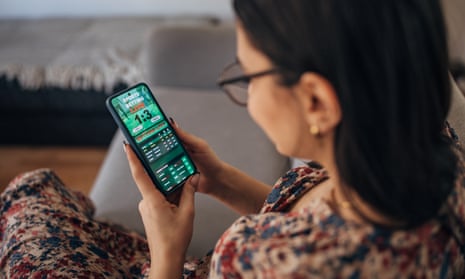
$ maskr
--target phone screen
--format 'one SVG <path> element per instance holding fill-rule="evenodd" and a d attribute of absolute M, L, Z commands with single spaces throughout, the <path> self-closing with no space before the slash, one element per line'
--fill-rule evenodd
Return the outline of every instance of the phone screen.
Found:
<path fill-rule="evenodd" d="M 140 84 L 123 92 L 111 97 L 107 103 L 111 104 L 113 111 L 119 117 L 120 125 L 123 124 L 127 137 L 131 136 L 133 148 L 136 148 L 146 168 L 152 174 L 149 174 L 162 192 L 166 194 L 172 191 L 185 181 L 188 177 L 196 172 L 195 167 L 160 108 L 149 89 L 145 84 Z"/>

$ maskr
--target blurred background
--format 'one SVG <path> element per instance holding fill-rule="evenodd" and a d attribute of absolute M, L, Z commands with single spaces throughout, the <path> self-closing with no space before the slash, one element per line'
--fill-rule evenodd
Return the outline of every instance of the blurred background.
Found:
<path fill-rule="evenodd" d="M 0 18 L 19 18 L 58 17 L 62 17 L 117 16 L 151 16 L 188 14 L 193 15 L 213 15 L 223 17 L 231 17 L 230 0 L 133 0 L 129 1 L 123 0 L 97 0 L 99 1 L 87 0 L 74 1 L 68 0 L 44 0 L 40 1 L 32 0 L 2 0 L 0 3 Z"/>
<path fill-rule="evenodd" d="M 136 82 L 143 81 L 149 82 L 146 64 L 153 44 L 153 33 L 162 26 L 179 26 L 189 28 L 193 26 L 218 25 L 224 20 L 231 20 L 232 14 L 229 0 L 82 0 L 78 1 L 62 0 L 0 0 L 0 191 L 15 176 L 24 171 L 45 167 L 54 169 L 70 187 L 89 193 L 116 128 L 104 106 L 104 99 L 112 93 Z"/>

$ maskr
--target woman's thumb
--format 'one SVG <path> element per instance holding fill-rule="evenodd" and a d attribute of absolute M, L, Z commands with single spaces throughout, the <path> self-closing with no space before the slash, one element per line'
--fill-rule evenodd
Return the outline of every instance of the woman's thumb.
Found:
<path fill-rule="evenodd" d="M 194 174 L 196 175 L 191 176 L 185 184 L 183 188 L 183 192 L 181 197 L 180 199 L 179 206 L 180 210 L 185 211 L 190 211 L 193 215 L 194 211 L 195 194 L 199 179 L 199 174 Z"/>

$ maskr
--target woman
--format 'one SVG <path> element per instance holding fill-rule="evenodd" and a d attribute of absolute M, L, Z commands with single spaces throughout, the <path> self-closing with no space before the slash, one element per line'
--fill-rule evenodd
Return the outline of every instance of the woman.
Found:
<path fill-rule="evenodd" d="M 125 146 L 132 173 L 143 197 L 139 205 L 148 240 L 92 219 L 92 211 L 87 199 L 64 188 L 53 174 L 43 171 L 28 174 L 15 180 L 2 196 L 2 246 L 0 263 L 4 274 L 21 277 L 17 274 L 111 277 L 196 278 L 210 277 L 253 278 L 319 277 L 325 278 L 464 278 L 465 183 L 464 164 L 451 138 L 450 129 L 444 124 L 450 103 L 447 44 L 439 0 L 384 1 L 292 0 L 234 0 L 237 19 L 237 62 L 226 69 L 219 83 L 238 104 L 246 104 L 250 114 L 283 155 L 309 159 L 308 166 L 290 170 L 271 188 L 253 179 L 217 158 L 206 142 L 177 127 L 177 131 L 200 171 L 185 184 L 178 204 L 170 204 L 154 187 L 130 148 Z M 200 260 L 185 261 L 185 252 L 192 235 L 195 191 L 212 195 L 243 214 L 222 236 L 212 254 Z"/>

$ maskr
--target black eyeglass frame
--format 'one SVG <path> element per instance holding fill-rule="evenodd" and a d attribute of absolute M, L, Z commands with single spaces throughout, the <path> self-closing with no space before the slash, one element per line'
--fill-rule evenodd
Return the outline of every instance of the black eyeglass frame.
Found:
<path fill-rule="evenodd" d="M 249 84 L 252 79 L 271 74 L 279 73 L 279 69 L 275 68 L 267 70 L 263 71 L 262 71 L 252 74 L 245 75 L 241 75 L 236 77 L 229 78 L 224 80 L 219 80 L 217 81 L 217 85 L 224 91 L 233 102 L 241 106 L 247 106 L 247 103 L 244 103 L 237 100 L 228 90 L 224 88 L 224 86 L 240 82 L 245 82 L 243 83 Z M 221 75 L 221 76 L 229 69 L 235 66 L 239 66 L 238 62 L 235 62 L 225 67 Z"/>

